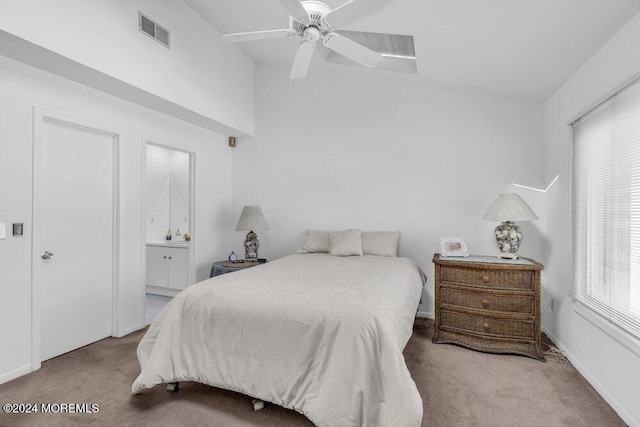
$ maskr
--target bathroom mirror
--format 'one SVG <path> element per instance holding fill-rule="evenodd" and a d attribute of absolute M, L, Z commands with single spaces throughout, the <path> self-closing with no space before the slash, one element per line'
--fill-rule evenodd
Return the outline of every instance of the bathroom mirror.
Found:
<path fill-rule="evenodd" d="M 190 175 L 189 171 L 190 163 L 190 154 L 185 152 L 147 143 L 146 183 L 147 243 L 171 240 L 173 242 L 185 242 L 185 233 L 189 234 L 189 215 Z"/>

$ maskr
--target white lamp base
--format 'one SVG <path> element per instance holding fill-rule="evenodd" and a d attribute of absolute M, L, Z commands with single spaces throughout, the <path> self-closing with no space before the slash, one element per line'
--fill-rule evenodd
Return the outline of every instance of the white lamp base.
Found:
<path fill-rule="evenodd" d="M 515 253 L 500 253 L 496 256 L 499 258 L 504 259 L 509 259 L 514 260 L 518 259 L 518 255 Z"/>

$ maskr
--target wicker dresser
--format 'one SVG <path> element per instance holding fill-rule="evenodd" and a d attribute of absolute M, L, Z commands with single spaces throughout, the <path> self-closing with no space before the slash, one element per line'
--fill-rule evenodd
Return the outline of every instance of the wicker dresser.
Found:
<path fill-rule="evenodd" d="M 540 341 L 540 272 L 544 267 L 534 260 L 523 258 L 516 260 L 501 260 L 495 257 L 473 256 L 466 258 L 445 258 L 436 253 L 433 258 L 435 269 L 435 319 L 433 343 L 453 343 L 484 352 L 521 354 L 544 361 Z"/>

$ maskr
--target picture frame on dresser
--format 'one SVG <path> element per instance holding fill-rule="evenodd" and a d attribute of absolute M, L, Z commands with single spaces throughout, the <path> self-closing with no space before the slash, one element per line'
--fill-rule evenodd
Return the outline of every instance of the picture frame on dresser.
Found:
<path fill-rule="evenodd" d="M 440 243 L 441 255 L 445 257 L 469 257 L 469 252 L 467 246 L 466 237 L 440 237 Z"/>

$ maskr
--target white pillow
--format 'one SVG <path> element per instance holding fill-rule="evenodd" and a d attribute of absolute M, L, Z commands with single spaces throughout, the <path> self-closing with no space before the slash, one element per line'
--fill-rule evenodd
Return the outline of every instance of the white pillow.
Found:
<path fill-rule="evenodd" d="M 399 231 L 372 231 L 368 232 L 364 231 L 361 233 L 363 254 L 366 255 L 371 255 L 387 257 L 395 257 L 397 256 L 400 233 Z"/>
<path fill-rule="evenodd" d="M 333 232 L 329 233 L 329 253 L 333 256 L 359 256 L 363 255 L 361 231 L 356 229 L 357 230 L 348 230 L 337 232 Z"/>
<path fill-rule="evenodd" d="M 302 247 L 297 252 L 301 254 L 308 253 L 329 253 L 329 231 L 307 230 L 306 233 L 305 240 Z"/>

